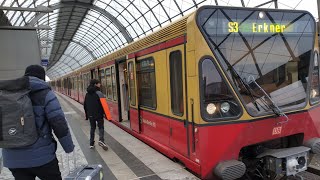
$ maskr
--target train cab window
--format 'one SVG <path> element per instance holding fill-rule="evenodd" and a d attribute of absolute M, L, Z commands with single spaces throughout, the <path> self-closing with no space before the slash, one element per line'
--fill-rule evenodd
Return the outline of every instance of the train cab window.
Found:
<path fill-rule="evenodd" d="M 133 62 L 129 62 L 128 65 L 129 80 L 130 92 L 130 104 L 133 106 L 137 105 L 136 104 L 136 96 L 135 92 L 136 94 L 135 87 L 135 79 L 133 66 Z"/>
<path fill-rule="evenodd" d="M 314 64 L 312 74 L 311 85 L 310 96 L 310 100 L 311 104 L 315 104 L 315 103 L 319 102 L 320 98 L 319 91 L 319 77 L 320 79 L 319 72 L 319 61 L 318 54 L 316 51 L 314 54 Z"/>
<path fill-rule="evenodd" d="M 139 95 L 139 102 L 142 106 L 147 107 L 152 109 L 156 109 L 156 102 L 157 104 L 156 97 L 156 89 L 155 70 L 155 66 L 154 61 L 152 57 L 138 61 L 137 66 L 137 71 Z"/>
<path fill-rule="evenodd" d="M 180 116 L 182 116 L 184 112 L 183 95 L 182 66 L 182 56 L 181 51 L 175 51 L 170 53 L 169 59 L 170 63 L 170 76 L 171 96 L 171 110 L 173 114 Z"/>
<path fill-rule="evenodd" d="M 112 99 L 112 90 L 111 75 L 110 68 L 107 68 L 106 71 L 106 82 L 107 86 L 106 84 L 107 97 L 108 99 Z"/>
<path fill-rule="evenodd" d="M 230 118 L 238 116 L 241 112 L 240 107 L 233 96 L 230 90 L 211 59 L 205 59 L 202 61 L 200 61 L 200 70 L 201 74 L 200 78 L 201 104 L 201 112 L 202 116 L 205 120 L 212 121 L 220 119 Z"/>
<path fill-rule="evenodd" d="M 117 101 L 115 100 L 117 100 L 116 87 L 116 82 L 115 71 L 115 67 L 113 67 L 115 66 L 111 67 L 111 71 L 112 85 L 112 92 L 113 100 Z"/>
<path fill-rule="evenodd" d="M 100 70 L 99 75 L 100 75 L 101 87 L 101 92 L 104 94 L 106 94 L 106 81 L 105 74 L 105 70 L 103 69 L 104 70 Z"/>

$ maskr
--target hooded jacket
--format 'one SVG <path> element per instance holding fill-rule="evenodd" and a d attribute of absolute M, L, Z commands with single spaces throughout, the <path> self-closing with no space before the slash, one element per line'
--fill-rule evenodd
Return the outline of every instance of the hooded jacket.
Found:
<path fill-rule="evenodd" d="M 36 125 L 39 129 L 42 127 L 41 131 L 44 135 L 39 137 L 37 141 L 32 145 L 20 148 L 4 149 L 2 150 L 3 158 L 3 163 L 5 167 L 10 168 L 28 168 L 41 166 L 50 162 L 56 157 L 56 153 L 57 143 L 52 135 L 52 130 L 59 141 L 62 147 L 66 153 L 73 152 L 74 146 L 64 114 L 57 99 L 55 95 L 48 84 L 44 81 L 35 77 L 30 76 L 29 78 L 31 88 L 30 97 L 33 105 L 33 109 L 35 117 Z"/>
<path fill-rule="evenodd" d="M 101 104 L 99 94 L 101 95 L 100 88 L 96 87 L 98 86 L 90 85 L 87 89 L 87 93 L 83 103 L 84 109 L 84 110 L 86 113 L 86 119 L 90 118 L 95 119 L 103 119 L 104 113 L 103 108 Z"/>
<path fill-rule="evenodd" d="M 101 95 L 100 88 L 90 85 L 87 89 L 87 93 L 85 97 L 84 105 L 84 109 L 86 114 L 86 119 L 90 118 L 91 119 L 103 119 L 104 115 L 104 111 L 100 101 L 100 99 L 99 95 Z"/>

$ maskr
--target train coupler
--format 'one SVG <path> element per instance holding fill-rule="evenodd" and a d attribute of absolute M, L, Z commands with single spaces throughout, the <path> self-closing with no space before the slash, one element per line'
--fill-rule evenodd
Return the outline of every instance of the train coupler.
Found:
<path fill-rule="evenodd" d="M 310 149 L 309 147 L 308 147 L 301 146 L 297 147 L 278 149 L 269 149 L 264 152 L 265 153 L 260 154 L 257 158 L 263 159 L 265 169 L 272 172 L 276 174 L 281 174 L 285 173 L 286 176 L 294 176 L 298 173 L 307 170 L 307 165 L 308 157 Z"/>

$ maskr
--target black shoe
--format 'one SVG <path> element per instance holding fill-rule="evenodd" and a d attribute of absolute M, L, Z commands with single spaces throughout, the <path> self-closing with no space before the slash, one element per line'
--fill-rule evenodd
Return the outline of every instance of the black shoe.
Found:
<path fill-rule="evenodd" d="M 106 144 L 104 142 L 100 141 L 98 142 L 99 146 L 101 146 L 106 152 L 108 149 L 108 148 Z"/>
<path fill-rule="evenodd" d="M 94 142 L 90 142 L 90 149 L 93 149 L 95 146 L 95 142 L 93 141 Z"/>

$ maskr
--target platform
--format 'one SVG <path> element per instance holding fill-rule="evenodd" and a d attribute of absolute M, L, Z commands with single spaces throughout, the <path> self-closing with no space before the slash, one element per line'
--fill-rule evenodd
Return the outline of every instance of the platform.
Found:
<path fill-rule="evenodd" d="M 105 141 L 109 148 L 109 150 L 105 151 L 97 145 L 98 137 L 98 130 L 96 130 L 96 144 L 95 149 L 89 149 L 89 143 L 90 127 L 89 122 L 85 120 L 84 115 L 83 106 L 77 102 L 61 94 L 57 93 L 57 95 L 70 127 L 71 133 L 76 147 L 75 152 L 77 157 L 76 164 L 78 166 L 84 164 L 103 164 L 104 178 L 106 180 L 131 180 L 135 179 L 148 180 L 166 179 L 189 180 L 196 180 L 198 178 L 189 172 L 181 165 L 172 161 L 160 153 L 121 129 L 108 121 L 105 121 Z M 67 158 L 68 155 L 63 151 L 59 143 L 58 144 L 57 157 L 60 163 L 60 169 L 63 177 L 68 174 L 69 170 L 74 170 L 72 155 L 69 155 L 69 161 L 70 167 L 68 167 Z M 13 178 L 9 170 L 4 168 L 0 175 L 0 180 L 12 180 Z"/>
<path fill-rule="evenodd" d="M 57 96 L 67 119 L 75 145 L 76 161 L 76 166 L 87 164 L 103 164 L 104 180 L 133 180 L 137 179 L 146 180 L 156 180 L 160 179 L 177 180 L 198 180 L 198 178 L 188 171 L 181 165 L 173 161 L 152 148 L 121 129 L 109 121 L 105 121 L 105 141 L 109 148 L 109 150 L 105 151 L 96 144 L 95 149 L 89 149 L 89 143 L 90 127 L 89 122 L 85 120 L 83 106 L 77 102 L 62 94 L 57 93 Z M 59 161 L 60 170 L 64 178 L 68 173 L 74 169 L 74 164 L 72 154 L 67 155 L 62 149 L 59 143 L 58 144 L 57 157 Z M 309 172 L 304 172 L 299 174 L 306 180 L 319 180 L 320 176 L 314 175 L 320 173 L 320 156 L 316 155 L 312 158 L 310 165 L 311 169 L 318 171 L 313 174 Z M 0 175 L 0 180 L 12 180 L 14 179 L 8 169 L 4 168 L 3 169 Z M 98 132 L 96 129 L 96 143 L 98 139 Z M 69 157 L 69 166 L 68 166 L 68 155 Z"/>

